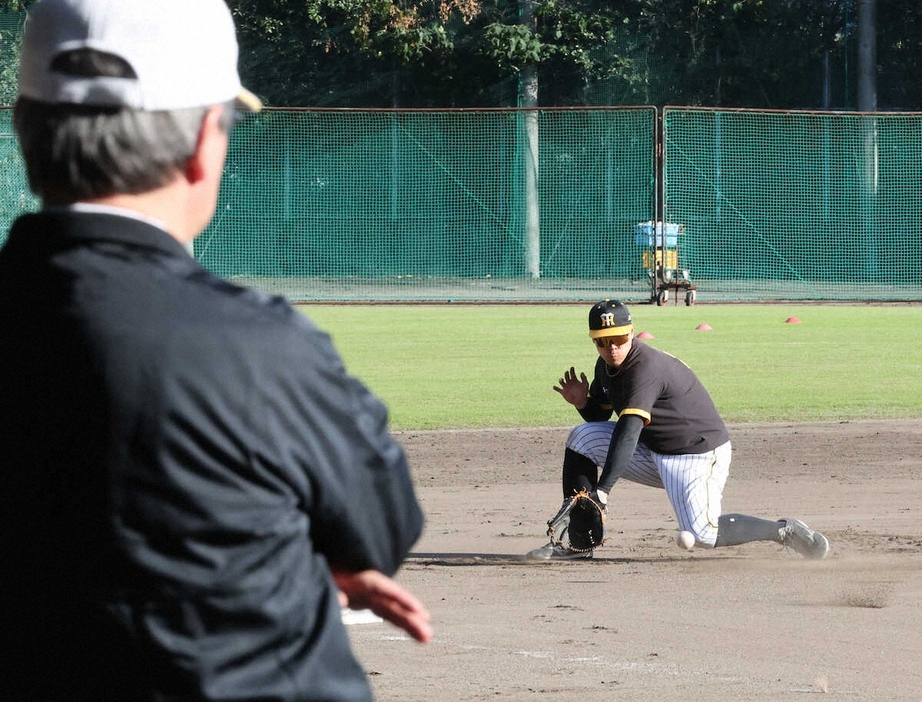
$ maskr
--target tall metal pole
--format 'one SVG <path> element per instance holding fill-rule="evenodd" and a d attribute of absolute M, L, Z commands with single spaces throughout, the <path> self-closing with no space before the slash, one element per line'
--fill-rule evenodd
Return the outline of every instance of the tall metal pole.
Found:
<path fill-rule="evenodd" d="M 862 199 L 861 208 L 865 241 L 864 267 L 869 278 L 876 278 L 878 271 L 878 247 L 877 206 L 879 179 L 879 142 L 876 116 L 877 104 L 876 78 L 877 64 L 876 37 L 876 0 L 858 0 L 858 111 L 869 113 L 863 120 L 863 154 Z"/>
<path fill-rule="evenodd" d="M 526 266 L 527 274 L 532 278 L 540 278 L 540 211 L 538 191 L 539 162 L 538 93 L 537 67 L 531 63 L 521 68 L 518 101 L 519 106 L 528 109 L 524 114 L 525 150 L 524 159 L 525 192 Z M 534 0 L 519 0 L 521 17 L 521 23 L 534 34 L 536 30 L 536 23 L 534 11 Z"/>
<path fill-rule="evenodd" d="M 864 112 L 873 112 L 877 110 L 877 90 L 876 83 L 877 61 L 876 38 L 877 33 L 876 18 L 876 0 L 858 0 L 858 110 Z"/>

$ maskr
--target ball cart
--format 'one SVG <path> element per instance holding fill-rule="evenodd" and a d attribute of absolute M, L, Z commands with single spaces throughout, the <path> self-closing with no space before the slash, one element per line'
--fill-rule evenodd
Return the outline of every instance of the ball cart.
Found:
<path fill-rule="evenodd" d="M 697 296 L 697 285 L 692 282 L 688 270 L 679 268 L 678 263 L 678 238 L 684 231 L 684 226 L 675 222 L 639 222 L 635 228 L 635 245 L 642 247 L 642 264 L 651 283 L 651 301 L 661 306 L 673 301 L 677 304 L 680 297 L 684 296 L 685 306 L 691 306 L 695 304 Z"/>

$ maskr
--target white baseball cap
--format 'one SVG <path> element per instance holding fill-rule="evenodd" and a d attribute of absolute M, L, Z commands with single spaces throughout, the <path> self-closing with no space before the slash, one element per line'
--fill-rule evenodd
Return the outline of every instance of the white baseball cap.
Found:
<path fill-rule="evenodd" d="M 242 108 L 256 112 L 262 107 L 256 96 L 242 87 L 237 69 L 238 47 L 232 16 L 224 0 L 41 0 L 30 9 L 22 44 L 19 81 L 19 95 L 43 102 L 131 108 L 146 111 L 157 111 L 209 106 L 236 99 Z M 127 62 L 137 76 L 132 78 L 66 75 L 55 71 L 51 64 L 60 54 L 80 49 L 91 49 L 115 55 Z"/>

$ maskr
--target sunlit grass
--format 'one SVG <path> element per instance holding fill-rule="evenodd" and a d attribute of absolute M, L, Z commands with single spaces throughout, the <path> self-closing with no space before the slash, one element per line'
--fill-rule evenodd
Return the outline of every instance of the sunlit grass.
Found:
<path fill-rule="evenodd" d="M 632 305 L 635 328 L 655 335 L 648 343 L 681 358 L 699 374 L 727 421 L 820 421 L 922 417 L 922 306 L 818 305 L 699 305 L 693 307 Z M 590 374 L 596 355 L 587 333 L 588 305 L 414 305 L 314 305 L 300 308 L 332 336 L 348 368 L 388 404 L 394 429 L 568 425 L 579 418 L 552 388 L 564 370 L 572 365 Z M 698 324 L 711 325 L 711 331 L 697 331 Z M 785 323 L 790 316 L 801 319 L 801 324 Z"/>

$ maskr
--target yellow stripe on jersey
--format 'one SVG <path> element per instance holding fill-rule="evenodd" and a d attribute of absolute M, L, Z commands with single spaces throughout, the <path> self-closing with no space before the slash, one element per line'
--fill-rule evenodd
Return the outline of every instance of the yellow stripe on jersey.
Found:
<path fill-rule="evenodd" d="M 640 416 L 644 421 L 645 426 L 649 424 L 651 420 L 651 414 L 643 410 L 635 408 L 626 408 L 620 413 L 619 417 L 626 414 Z"/>

